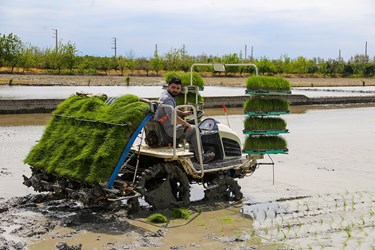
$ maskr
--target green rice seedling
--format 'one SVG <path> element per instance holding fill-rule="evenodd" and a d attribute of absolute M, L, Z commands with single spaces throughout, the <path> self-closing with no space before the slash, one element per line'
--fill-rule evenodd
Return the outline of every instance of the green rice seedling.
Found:
<path fill-rule="evenodd" d="M 247 117 L 247 118 L 244 122 L 244 126 L 245 130 L 254 131 L 258 131 L 277 130 L 285 130 L 286 128 L 286 123 L 282 118 L 266 117 Z"/>
<path fill-rule="evenodd" d="M 306 203 L 305 206 L 306 206 L 306 210 L 307 212 L 310 211 L 310 207 L 308 203 Z"/>
<path fill-rule="evenodd" d="M 277 226 L 277 233 L 279 234 L 281 230 L 281 225 L 279 224 L 277 224 L 276 228 Z"/>
<path fill-rule="evenodd" d="M 147 217 L 147 221 L 153 223 L 164 223 L 168 222 L 168 220 L 163 214 L 157 213 L 155 214 L 153 214 Z"/>
<path fill-rule="evenodd" d="M 127 95 L 120 97 L 110 106 L 105 105 L 105 98 L 102 96 L 89 97 L 81 95 L 77 95 L 69 98 L 62 102 L 54 112 L 54 117 L 48 124 L 38 144 L 34 146 L 24 161 L 26 163 L 38 169 L 69 178 L 87 182 L 92 184 L 108 180 L 121 155 L 123 150 L 131 135 L 135 129 L 149 111 L 149 107 L 146 103 L 140 102 L 139 98 L 133 95 Z"/>
<path fill-rule="evenodd" d="M 369 212 L 370 218 L 372 218 L 375 214 L 375 213 L 371 208 Z"/>
<path fill-rule="evenodd" d="M 350 225 L 349 225 L 345 227 L 344 230 L 346 232 L 347 236 L 347 238 L 351 238 L 352 236 L 352 229 Z"/>
<path fill-rule="evenodd" d="M 167 72 L 165 75 L 165 79 L 166 83 L 173 77 L 178 77 L 181 79 L 182 85 L 183 86 L 190 86 L 191 77 L 190 72 L 188 73 L 180 73 L 172 71 L 173 72 Z M 198 74 L 199 73 L 193 72 L 193 80 L 192 84 L 195 86 L 202 87 L 204 86 L 204 82 L 203 78 Z"/>
<path fill-rule="evenodd" d="M 173 71 L 168 71 L 170 72 L 166 72 L 164 79 L 165 79 L 165 83 L 168 83 L 171 78 L 173 77 L 177 77 L 181 78 L 181 74 L 177 72 Z"/>
<path fill-rule="evenodd" d="M 250 232 L 250 236 L 253 237 L 256 235 L 256 231 L 253 227 Z"/>
<path fill-rule="evenodd" d="M 203 79 L 198 73 L 194 72 L 193 71 L 192 83 L 194 86 L 203 87 L 204 85 L 204 81 Z M 180 76 L 182 83 L 183 86 L 190 86 L 191 77 L 190 72 L 189 73 L 185 73 L 180 75 Z"/>
<path fill-rule="evenodd" d="M 275 111 L 273 112 L 282 111 L 288 111 L 289 107 L 289 103 L 285 100 L 274 98 L 252 97 L 244 103 L 244 107 L 245 111 L 250 112 L 270 112 Z"/>
<path fill-rule="evenodd" d="M 249 90 L 266 90 L 285 91 L 289 91 L 290 89 L 290 85 L 289 81 L 285 79 L 280 77 L 260 76 L 249 76 L 246 82 L 246 88 Z"/>
<path fill-rule="evenodd" d="M 219 219 L 223 222 L 229 223 L 233 223 L 234 221 L 234 219 L 232 218 L 226 217 L 224 217 Z"/>
<path fill-rule="evenodd" d="M 194 93 L 188 93 L 187 96 L 187 104 L 196 104 L 196 94 Z M 176 104 L 179 105 L 183 105 L 185 100 L 185 95 L 183 94 L 179 94 L 176 98 Z M 204 102 L 202 96 L 198 94 L 198 103 Z"/>
<path fill-rule="evenodd" d="M 244 146 L 244 150 L 258 150 L 277 149 L 286 149 L 287 145 L 286 140 L 283 138 L 279 136 L 248 136 L 245 141 Z"/>
<path fill-rule="evenodd" d="M 174 220 L 175 219 L 189 219 L 191 215 L 190 211 L 185 208 L 171 208 L 170 211 L 172 212 Z"/>

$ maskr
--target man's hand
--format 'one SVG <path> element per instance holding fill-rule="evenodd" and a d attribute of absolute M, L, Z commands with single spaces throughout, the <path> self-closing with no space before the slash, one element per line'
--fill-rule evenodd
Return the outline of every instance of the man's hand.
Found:
<path fill-rule="evenodd" d="M 191 127 L 191 123 L 190 125 L 189 123 L 185 121 L 184 124 L 182 124 L 186 129 Z"/>
<path fill-rule="evenodd" d="M 187 129 L 188 128 L 192 127 L 191 126 L 190 124 L 178 116 L 177 117 L 176 121 L 178 125 L 179 124 L 180 124 Z"/>
<path fill-rule="evenodd" d="M 183 111 L 182 114 L 184 116 L 188 116 L 192 114 L 192 112 L 190 111 Z"/>
<path fill-rule="evenodd" d="M 178 110 L 177 113 L 178 111 L 178 116 L 183 117 L 191 115 L 193 113 L 190 111 L 184 111 Z"/>

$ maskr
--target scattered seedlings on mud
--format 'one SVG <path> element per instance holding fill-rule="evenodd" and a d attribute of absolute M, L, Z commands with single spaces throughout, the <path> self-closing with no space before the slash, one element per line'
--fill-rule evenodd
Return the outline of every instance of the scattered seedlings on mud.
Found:
<path fill-rule="evenodd" d="M 164 223 L 168 222 L 168 219 L 164 215 L 160 213 L 155 213 L 157 214 L 153 214 L 147 217 L 147 221 L 153 223 Z"/>
<path fill-rule="evenodd" d="M 373 236 L 375 232 L 375 220 L 373 209 L 375 205 L 374 194 L 367 192 L 347 192 L 345 193 L 320 195 L 309 197 L 299 197 L 299 199 L 285 199 L 273 202 L 253 204 L 244 207 L 244 213 L 250 215 L 254 221 L 255 234 L 263 238 L 265 243 L 276 244 L 282 244 L 293 248 L 304 249 L 332 247 L 335 248 L 344 248 L 348 247 L 352 249 L 362 248 L 369 249 L 375 246 L 375 239 Z"/>
<path fill-rule="evenodd" d="M 172 212 L 174 220 L 175 219 L 189 219 L 191 214 L 190 211 L 185 208 L 171 208 L 170 211 Z"/>
<path fill-rule="evenodd" d="M 169 219 L 183 219 L 187 220 L 190 218 L 191 214 L 191 213 L 188 209 L 184 208 L 172 208 L 168 210 L 163 210 L 163 213 L 154 213 L 147 217 L 147 222 L 154 223 L 167 223 L 171 220 Z"/>

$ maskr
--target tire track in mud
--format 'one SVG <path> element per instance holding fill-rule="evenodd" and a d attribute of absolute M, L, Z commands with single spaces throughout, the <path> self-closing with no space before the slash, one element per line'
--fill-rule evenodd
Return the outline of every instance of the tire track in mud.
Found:
<path fill-rule="evenodd" d="M 243 208 L 243 213 L 248 215 L 254 219 L 254 230 L 251 234 L 261 237 L 263 244 L 273 244 L 283 245 L 295 249 L 313 249 L 320 248 L 349 249 L 375 249 L 375 193 L 371 192 L 347 192 L 343 193 L 335 193 L 312 196 L 297 197 L 284 199 L 269 202 L 246 204 Z"/>
<path fill-rule="evenodd" d="M 37 244 L 31 249 L 45 249 L 47 244 L 49 250 L 55 246 L 59 249 L 81 249 L 81 246 L 66 248 L 58 248 L 58 246 L 64 247 L 64 244 L 77 238 L 83 242 L 82 246 L 89 248 L 90 244 L 102 244 L 102 248 L 115 249 L 122 249 L 123 244 L 129 249 L 136 249 L 142 247 L 159 247 L 159 242 L 162 237 L 162 233 L 153 233 L 131 225 L 128 221 L 128 212 L 127 207 L 113 208 L 109 205 L 93 207 L 95 206 L 88 207 L 79 202 L 72 200 L 61 199 L 47 194 L 38 194 L 12 198 L 0 203 L 0 249 L 22 249 L 29 248 L 31 244 Z M 88 242 L 81 237 L 87 233 L 98 235 L 97 243 Z M 111 235 L 110 240 L 106 241 L 99 238 L 105 238 L 107 235 Z M 44 248 L 37 245 L 42 244 Z"/>

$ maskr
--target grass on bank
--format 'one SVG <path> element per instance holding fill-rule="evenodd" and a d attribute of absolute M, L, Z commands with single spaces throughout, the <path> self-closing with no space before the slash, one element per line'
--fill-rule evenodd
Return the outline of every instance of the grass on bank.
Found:
<path fill-rule="evenodd" d="M 89 97 L 81 95 L 75 95 L 62 102 L 53 113 L 54 116 L 47 126 L 39 142 L 32 149 L 24 161 L 26 163 L 38 169 L 61 176 L 91 183 L 103 182 L 108 180 L 124 149 L 133 132 L 149 111 L 149 106 L 145 103 L 141 102 L 137 96 L 131 95 L 120 96 L 113 104 L 109 106 L 104 103 L 106 96 L 99 96 Z"/>

